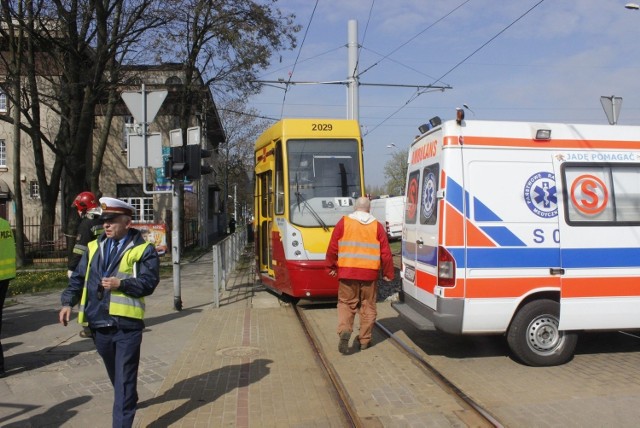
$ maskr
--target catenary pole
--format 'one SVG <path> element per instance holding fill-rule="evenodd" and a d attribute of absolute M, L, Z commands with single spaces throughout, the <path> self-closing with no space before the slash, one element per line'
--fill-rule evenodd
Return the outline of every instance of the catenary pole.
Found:
<path fill-rule="evenodd" d="M 348 20 L 348 41 L 347 45 L 348 51 L 347 92 L 347 119 L 359 120 L 359 98 L 358 87 L 359 83 L 358 78 L 358 26 L 356 20 Z"/>

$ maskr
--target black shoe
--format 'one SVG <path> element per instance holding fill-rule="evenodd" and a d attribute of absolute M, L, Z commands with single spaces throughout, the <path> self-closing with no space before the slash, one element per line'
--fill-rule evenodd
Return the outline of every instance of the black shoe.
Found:
<path fill-rule="evenodd" d="M 5 378 L 7 375 L 5 371 L 4 370 L 0 370 L 0 378 Z"/>
<path fill-rule="evenodd" d="M 340 353 L 345 354 L 348 352 L 349 341 L 351 334 L 351 332 L 342 332 L 341 334 L 340 332 L 340 337 L 338 349 Z"/>

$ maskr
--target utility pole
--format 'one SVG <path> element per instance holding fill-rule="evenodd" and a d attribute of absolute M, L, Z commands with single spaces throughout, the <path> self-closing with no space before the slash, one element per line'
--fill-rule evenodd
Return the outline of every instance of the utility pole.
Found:
<path fill-rule="evenodd" d="M 282 79 L 274 80 L 256 80 L 252 82 L 259 83 L 268 84 L 272 86 L 277 85 L 282 85 L 284 90 L 290 85 L 316 85 L 320 84 L 329 85 L 347 85 L 347 119 L 359 120 L 359 86 L 399 87 L 404 88 L 414 88 L 418 90 L 422 93 L 428 90 L 439 90 L 452 89 L 451 85 L 434 85 L 428 84 L 424 85 L 416 84 L 361 83 L 359 80 L 358 63 L 358 26 L 356 20 L 348 20 L 348 64 L 347 79 L 338 81 L 294 81 Z"/>

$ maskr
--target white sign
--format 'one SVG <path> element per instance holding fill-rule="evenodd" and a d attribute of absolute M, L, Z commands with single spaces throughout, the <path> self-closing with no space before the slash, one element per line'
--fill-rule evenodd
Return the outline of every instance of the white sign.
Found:
<path fill-rule="evenodd" d="M 187 145 L 200 145 L 200 127 L 191 127 L 187 129 Z"/>
<path fill-rule="evenodd" d="M 124 91 L 121 95 L 130 112 L 138 123 L 149 123 L 153 121 L 166 97 L 169 91 L 164 90 L 162 91 L 145 91 L 146 99 L 146 113 L 143 109 L 143 99 L 141 91 Z"/>
<path fill-rule="evenodd" d="M 146 155 L 147 163 L 145 166 L 145 147 L 143 137 L 135 134 L 128 136 L 127 152 L 128 158 L 128 168 L 148 167 L 159 168 L 164 167 L 162 148 L 161 133 L 154 133 L 150 134 L 147 134 L 147 151 Z"/>
<path fill-rule="evenodd" d="M 175 129 L 169 131 L 170 137 L 170 147 L 180 147 L 183 145 L 182 138 L 182 129 Z"/>

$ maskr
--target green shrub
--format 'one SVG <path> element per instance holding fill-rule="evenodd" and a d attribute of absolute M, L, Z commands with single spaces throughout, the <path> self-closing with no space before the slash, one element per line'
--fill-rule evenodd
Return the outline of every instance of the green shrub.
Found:
<path fill-rule="evenodd" d="M 12 296 L 25 293 L 32 293 L 47 290 L 61 289 L 65 288 L 68 282 L 67 274 L 66 270 L 56 270 L 54 271 L 44 271 L 22 272 L 18 272 L 16 278 L 11 280 L 8 291 L 8 295 Z"/>

